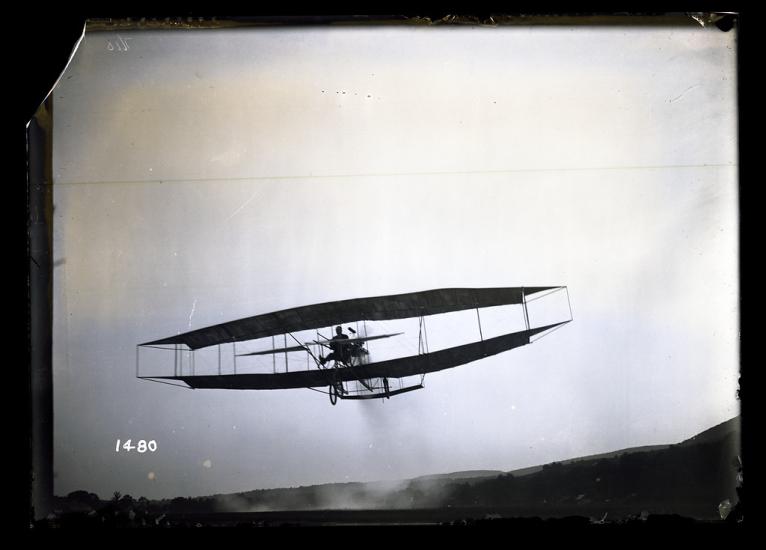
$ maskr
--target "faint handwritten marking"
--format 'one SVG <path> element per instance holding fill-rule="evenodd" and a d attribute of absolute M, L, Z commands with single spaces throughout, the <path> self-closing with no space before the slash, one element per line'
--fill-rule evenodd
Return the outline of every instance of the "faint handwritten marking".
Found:
<path fill-rule="evenodd" d="M 689 91 L 695 88 L 701 86 L 699 85 L 694 85 L 692 86 L 691 86 L 685 90 L 679 95 L 669 101 L 669 103 L 672 103 L 678 100 L 682 97 Z"/>
<path fill-rule="evenodd" d="M 116 39 L 107 39 L 107 44 L 106 48 L 109 51 L 127 52 L 130 48 L 127 41 L 133 38 L 124 38 L 119 35 L 117 35 Z"/>

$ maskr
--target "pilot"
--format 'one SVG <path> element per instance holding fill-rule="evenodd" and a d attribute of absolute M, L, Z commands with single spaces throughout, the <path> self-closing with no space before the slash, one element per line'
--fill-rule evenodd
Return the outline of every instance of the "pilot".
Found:
<path fill-rule="evenodd" d="M 336 326 L 336 334 L 330 341 L 329 345 L 332 351 L 327 357 L 319 356 L 322 365 L 331 360 L 343 362 L 347 362 L 350 350 L 348 345 L 344 345 L 338 341 L 343 340 L 348 340 L 350 336 L 344 334 L 341 326 Z"/>

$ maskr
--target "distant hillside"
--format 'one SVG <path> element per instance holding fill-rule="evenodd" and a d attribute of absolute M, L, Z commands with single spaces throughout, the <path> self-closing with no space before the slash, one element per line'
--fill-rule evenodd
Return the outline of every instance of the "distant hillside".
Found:
<path fill-rule="evenodd" d="M 522 511 L 534 510 L 533 516 L 563 513 L 601 517 L 605 513 L 614 515 L 637 514 L 641 512 L 684 515 L 701 519 L 712 519 L 719 516 L 718 505 L 727 498 L 733 505 L 737 501 L 736 486 L 736 458 L 739 453 L 740 425 L 738 417 L 676 445 L 634 449 L 611 453 L 605 458 L 589 457 L 572 461 L 543 465 L 539 471 L 520 476 L 510 474 L 472 484 L 454 483 L 444 493 L 443 505 L 450 507 L 466 507 L 485 506 Z"/>
<path fill-rule="evenodd" d="M 731 433 L 741 434 L 741 416 L 737 416 L 729 420 L 696 435 L 680 443 L 676 444 L 678 446 L 688 446 L 703 443 L 714 443 L 726 437 Z"/>
<path fill-rule="evenodd" d="M 420 476 L 409 480 L 410 482 L 431 481 L 455 481 L 459 480 L 468 481 L 475 481 L 485 478 L 494 478 L 501 475 L 510 474 L 518 477 L 538 472 L 543 469 L 543 465 L 537 465 L 510 471 L 496 470 L 471 470 L 439 474 L 435 474 Z M 624 454 L 631 453 L 652 451 L 669 448 L 672 445 L 666 444 L 627 448 L 621 450 L 574 458 L 565 460 L 560 462 L 562 464 L 567 464 L 614 457 Z"/>
<path fill-rule="evenodd" d="M 254 509 L 319 509 L 325 507 L 352 509 L 475 507 L 511 508 L 520 511 L 535 509 L 535 514 L 556 514 L 559 509 L 570 513 L 592 511 L 600 517 L 604 512 L 637 514 L 644 510 L 660 513 L 683 513 L 696 517 L 717 517 L 719 503 L 725 499 L 736 502 L 735 481 L 736 477 L 735 460 L 738 453 L 739 419 L 735 418 L 678 444 L 636 447 L 517 470 L 509 473 L 491 470 L 464 471 L 420 477 L 400 482 L 369 484 L 330 484 L 269 493 L 260 491 L 241 494 Z"/>
<path fill-rule="evenodd" d="M 496 477 L 505 473 L 501 470 L 471 470 L 441 474 L 436 474 L 421 476 L 412 479 L 411 481 L 431 481 L 438 480 L 442 481 L 447 480 L 462 480 L 482 478 L 492 477 Z"/>
<path fill-rule="evenodd" d="M 568 464 L 577 463 L 615 457 L 624 454 L 653 451 L 665 449 L 672 445 L 654 445 L 652 446 L 647 446 L 635 447 L 604 453 L 569 459 L 558 462 L 561 464 Z M 506 472 L 516 477 L 520 477 L 542 471 L 544 465 L 538 465 Z"/>
<path fill-rule="evenodd" d="M 366 483 L 341 483 L 292 488 L 254 490 L 240 493 L 156 501 L 134 500 L 128 494 L 107 504 L 94 495 L 78 491 L 56 501 L 61 509 L 85 511 L 105 506 L 123 510 L 138 510 L 145 514 L 167 514 L 271 513 L 278 511 L 362 510 L 467 510 L 483 510 L 487 515 L 508 517 L 533 516 L 554 517 L 572 515 L 623 517 L 647 511 L 652 514 L 678 514 L 703 519 L 718 517 L 718 505 L 725 499 L 736 502 L 736 458 L 740 451 L 740 418 L 736 417 L 678 444 L 637 447 L 520 469 L 507 473 L 496 470 L 475 470 L 423 476 L 409 480 Z"/>

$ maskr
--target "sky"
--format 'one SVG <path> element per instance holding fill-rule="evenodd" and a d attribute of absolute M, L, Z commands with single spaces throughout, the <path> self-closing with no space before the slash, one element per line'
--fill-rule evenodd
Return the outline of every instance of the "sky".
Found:
<path fill-rule="evenodd" d="M 462 26 L 89 32 L 53 91 L 54 253 L 54 493 L 84 489 L 108 498 L 114 491 L 153 499 L 335 482 L 389 480 L 471 469 L 508 470 L 633 446 L 678 442 L 738 414 L 739 319 L 736 34 L 703 27 L 481 27 Z M 426 389 L 382 401 L 329 403 L 326 395 L 304 389 L 276 391 L 188 390 L 136 379 L 136 344 L 223 322 L 305 304 L 438 288 L 567 285 L 574 321 L 531 345 L 426 377 Z M 156 440 L 156 452 L 115 451 L 117 440 Z"/>

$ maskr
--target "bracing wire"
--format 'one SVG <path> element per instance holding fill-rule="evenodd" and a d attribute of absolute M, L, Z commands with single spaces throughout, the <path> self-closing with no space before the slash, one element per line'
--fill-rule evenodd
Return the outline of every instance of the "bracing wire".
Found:
<path fill-rule="evenodd" d="M 567 287 L 558 287 L 558 288 L 551 290 L 547 291 L 544 293 L 536 296 L 532 298 L 527 298 L 524 300 L 528 303 L 545 297 L 565 289 Z"/>
<path fill-rule="evenodd" d="M 139 377 L 138 379 L 147 381 L 151 381 L 151 382 L 164 384 L 182 388 L 185 389 L 193 389 L 191 387 L 179 384 L 177 384 L 155 379 L 150 377 Z"/>
<path fill-rule="evenodd" d="M 557 326 L 552 328 L 537 335 L 534 335 L 538 337 L 533 340 L 530 339 L 530 343 L 531 343 L 535 342 L 544 337 L 554 332 L 562 327 L 570 321 L 565 321 Z"/>

